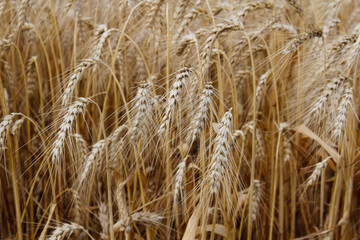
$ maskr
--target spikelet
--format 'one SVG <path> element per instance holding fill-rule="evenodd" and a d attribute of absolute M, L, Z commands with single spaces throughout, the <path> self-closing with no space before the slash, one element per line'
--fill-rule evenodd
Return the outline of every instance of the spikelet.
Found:
<path fill-rule="evenodd" d="M 21 118 L 15 121 L 11 129 L 10 134 L 14 136 L 18 134 L 23 123 L 25 119 L 24 117 Z"/>
<path fill-rule="evenodd" d="M 352 106 L 353 102 L 353 88 L 349 88 L 351 89 L 346 89 L 342 97 L 342 99 L 339 106 L 337 111 L 338 113 L 337 118 L 336 116 L 335 124 L 334 137 L 335 139 L 339 139 L 342 136 L 346 122 L 348 114 L 349 108 Z"/>
<path fill-rule="evenodd" d="M 6 39 L 0 39 L 0 54 L 1 56 L 3 52 L 13 44 L 12 42 Z"/>
<path fill-rule="evenodd" d="M 210 193 L 214 194 L 218 193 L 220 188 L 223 175 L 225 175 L 228 169 L 228 165 L 231 158 L 231 143 L 232 137 L 231 124 L 232 118 L 231 109 L 225 113 L 221 121 L 221 125 L 219 129 L 216 137 L 214 141 L 215 145 L 210 164 L 209 174 L 208 177 Z"/>
<path fill-rule="evenodd" d="M 243 131 L 238 129 L 239 130 L 235 130 L 233 133 L 233 135 L 234 141 L 235 141 L 240 138 L 243 142 L 245 139 L 245 135 Z"/>
<path fill-rule="evenodd" d="M 56 228 L 48 238 L 48 240 L 59 240 L 68 238 L 74 231 L 79 230 L 83 230 L 83 227 L 75 223 L 68 224 L 64 223 L 66 224 L 62 224 L 61 226 Z"/>
<path fill-rule="evenodd" d="M 158 133 L 161 136 L 165 131 L 169 129 L 171 121 L 174 119 L 174 115 L 176 111 L 176 109 L 180 108 L 180 97 L 182 93 L 182 92 L 186 87 L 186 82 L 190 75 L 190 69 L 185 67 L 185 68 L 181 69 L 179 73 L 176 75 L 175 80 L 170 91 L 167 102 L 166 107 Z"/>
<path fill-rule="evenodd" d="M 65 106 L 69 101 L 72 96 L 73 93 L 78 82 L 81 78 L 85 70 L 91 67 L 97 63 L 97 60 L 94 58 L 89 58 L 91 59 L 86 59 L 76 67 L 74 71 L 71 75 L 63 94 L 62 101 L 62 105 Z"/>
<path fill-rule="evenodd" d="M 15 115 L 11 113 L 11 114 L 5 116 L 1 123 L 0 124 L 0 146 L 3 147 L 5 146 L 7 135 L 9 129 L 13 121 L 13 119 L 15 116 Z"/>
<path fill-rule="evenodd" d="M 86 105 L 90 102 L 88 99 L 84 98 L 79 98 L 78 101 L 74 102 L 67 110 L 65 114 L 62 119 L 62 122 L 56 136 L 56 138 L 53 144 L 54 146 L 51 153 L 52 161 L 54 164 L 58 164 L 61 157 L 62 156 L 66 138 L 67 138 L 78 115 L 85 109 Z"/>

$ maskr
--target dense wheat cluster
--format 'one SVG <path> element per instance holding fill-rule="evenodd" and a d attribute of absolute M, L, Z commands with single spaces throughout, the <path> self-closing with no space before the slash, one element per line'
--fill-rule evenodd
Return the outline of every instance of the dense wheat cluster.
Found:
<path fill-rule="evenodd" d="M 0 97 L 1 109 L 0 132 L 0 239 L 147 239 L 360 239 L 360 142 L 358 110 L 359 97 L 360 2 L 356 0 L 223 0 L 172 0 L 1 0 L 0 5 Z"/>

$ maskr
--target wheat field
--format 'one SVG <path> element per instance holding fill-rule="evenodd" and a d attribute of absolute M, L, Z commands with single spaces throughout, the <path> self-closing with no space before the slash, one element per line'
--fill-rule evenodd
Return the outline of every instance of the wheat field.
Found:
<path fill-rule="evenodd" d="M 63 0 L 0 0 L 0 101 L 1 105 L 0 136 L 0 239 L 112 239 L 202 239 L 360 239 L 360 142 L 358 108 L 359 97 L 360 5 L 359 0 L 202 0 Z"/>

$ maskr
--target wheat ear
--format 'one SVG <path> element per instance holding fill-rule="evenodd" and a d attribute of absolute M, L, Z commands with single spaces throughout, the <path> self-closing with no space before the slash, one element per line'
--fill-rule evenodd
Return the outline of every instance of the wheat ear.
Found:
<path fill-rule="evenodd" d="M 190 69 L 185 67 L 176 75 L 175 80 L 170 91 L 166 106 L 164 116 L 163 114 L 162 122 L 159 129 L 158 134 L 161 135 L 167 130 L 169 129 L 171 121 L 173 120 L 176 109 L 180 107 L 180 97 L 183 91 L 186 86 L 186 82 L 190 75 Z"/>
<path fill-rule="evenodd" d="M 63 153 L 63 149 L 65 144 L 65 141 L 69 134 L 72 128 L 72 126 L 76 119 L 79 114 L 85 109 L 86 105 L 90 102 L 88 99 L 84 98 L 79 98 L 79 100 L 73 103 L 67 110 L 65 114 L 62 118 L 62 122 L 56 136 L 56 138 L 53 144 L 54 146 L 51 153 L 52 158 L 52 162 L 55 164 L 59 163 L 59 161 Z"/>
<path fill-rule="evenodd" d="M 13 119 L 15 115 L 13 114 L 8 114 L 10 115 L 6 115 L 3 120 L 0 124 L 0 143 L 1 147 L 4 147 L 5 145 L 7 134 L 10 127 L 13 121 Z"/>
<path fill-rule="evenodd" d="M 75 223 L 70 223 L 72 224 L 64 224 L 59 227 L 56 228 L 48 238 L 48 240 L 60 240 L 70 236 L 74 231 L 78 230 L 82 230 L 85 229 L 81 226 Z"/>
<path fill-rule="evenodd" d="M 91 67 L 97 63 L 97 59 L 93 58 L 89 58 L 91 59 L 86 59 L 76 67 L 74 71 L 71 75 L 63 94 L 62 101 L 62 105 L 65 106 L 69 101 L 69 100 L 73 93 L 78 82 L 81 78 L 85 70 Z"/>
<path fill-rule="evenodd" d="M 223 175 L 226 174 L 227 166 L 231 158 L 231 145 L 230 141 L 232 140 L 231 124 L 232 118 L 231 109 L 225 113 L 221 121 L 221 125 L 219 129 L 216 137 L 214 141 L 215 143 L 214 151 L 211 159 L 209 173 L 209 182 L 210 192 L 213 194 L 217 194 L 220 188 Z"/>
<path fill-rule="evenodd" d="M 351 89 L 346 89 L 344 95 L 343 93 L 342 99 L 339 106 L 337 111 L 338 113 L 337 118 L 336 116 L 335 124 L 334 137 L 335 139 L 339 139 L 341 137 L 344 130 L 344 127 L 347 119 L 349 107 L 351 107 L 353 102 L 353 88 L 349 88 Z"/>
<path fill-rule="evenodd" d="M 315 169 L 314 170 L 310 176 L 305 182 L 305 190 L 310 186 L 316 182 L 319 177 L 321 173 L 321 170 L 326 168 L 329 160 L 331 159 L 331 157 L 327 157 L 326 159 L 320 162 L 315 165 Z"/>

